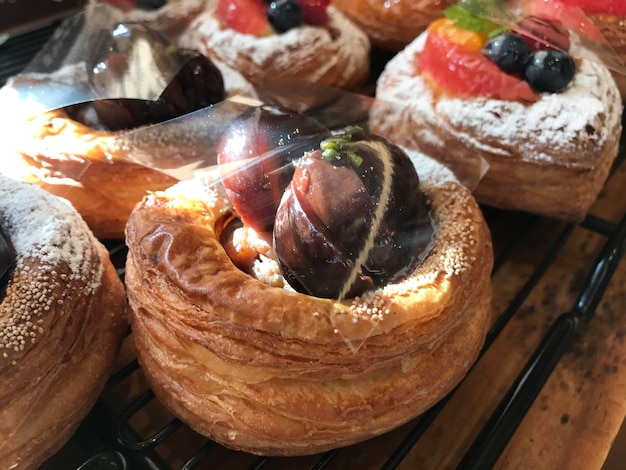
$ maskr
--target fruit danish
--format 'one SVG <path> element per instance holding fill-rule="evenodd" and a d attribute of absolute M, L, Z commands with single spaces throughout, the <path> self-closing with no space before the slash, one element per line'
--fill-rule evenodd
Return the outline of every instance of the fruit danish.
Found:
<path fill-rule="evenodd" d="M 128 325 L 124 287 L 108 257 L 108 252 L 95 238 L 77 212 L 66 200 L 52 195 L 33 185 L 0 177 L 0 250 L 1 254 L 0 347 L 0 459 L 4 468 L 17 469 L 35 468 L 60 448 L 70 437 L 97 399 L 111 370 Z"/>
<path fill-rule="evenodd" d="M 209 0 L 205 11 L 196 17 L 176 41 L 183 47 L 193 48 L 236 69 L 256 87 L 284 81 L 301 80 L 341 89 L 354 89 L 365 81 L 369 73 L 370 44 L 366 35 L 340 12 L 326 1 L 290 0 L 269 3 L 262 0 Z"/>
<path fill-rule="evenodd" d="M 431 22 L 440 17 L 443 10 L 455 2 L 444 0 L 396 0 L 392 2 L 381 2 L 374 0 L 333 0 L 333 5 L 341 11 L 367 34 L 373 46 L 398 52 L 424 31 Z"/>
<path fill-rule="evenodd" d="M 128 131 L 164 121 L 218 102 L 231 95 L 252 92 L 252 87 L 241 75 L 224 65 L 216 63 L 194 51 L 168 48 L 169 42 L 149 28 L 134 25 L 129 28 L 133 40 L 148 38 L 153 56 L 134 62 L 144 66 L 150 61 L 164 67 L 173 60 L 175 65 L 182 63 L 182 67 L 156 101 L 133 99 L 105 99 L 66 107 L 30 117 L 21 126 L 7 126 L 5 139 L 16 149 L 16 157 L 4 160 L 0 165 L 0 174 L 37 184 L 53 193 L 62 195 L 71 201 L 99 238 L 123 238 L 125 224 L 132 209 L 147 191 L 164 189 L 178 181 L 172 177 L 134 162 L 133 155 L 140 153 L 165 159 L 174 158 L 179 154 L 204 152 L 180 136 L 174 139 L 155 131 L 151 133 L 152 138 L 138 143 L 120 138 Z M 77 87 L 89 82 L 92 87 L 107 88 L 107 73 L 115 79 L 120 76 L 115 69 L 116 61 L 120 56 L 131 57 L 133 52 L 127 49 L 125 33 L 118 37 L 113 33 L 113 45 L 102 59 L 99 76 L 87 76 L 83 62 L 67 67 L 57 73 L 41 77 L 25 75 L 14 77 L 3 90 L 7 100 L 12 98 L 11 90 L 19 84 L 41 81 L 58 83 L 59 88 L 65 87 L 68 80 Z M 122 81 L 121 85 L 131 89 L 136 83 L 134 79 L 129 82 Z M 130 77 L 140 75 L 140 71 L 125 70 Z M 147 50 L 138 48 L 135 57 Z"/>
<path fill-rule="evenodd" d="M 490 167 L 473 194 L 481 202 L 501 208 L 521 210 L 548 216 L 579 220 L 584 217 L 602 187 L 617 152 L 621 128 L 622 105 L 618 90 L 609 70 L 603 65 L 587 60 L 574 59 L 565 52 L 570 45 L 567 30 L 533 17 L 526 17 L 519 31 L 498 31 L 499 26 L 479 17 L 473 18 L 475 31 L 460 26 L 457 20 L 467 13 L 458 6 L 453 13 L 432 23 L 428 30 L 388 63 L 377 82 L 376 98 L 409 106 L 403 107 L 379 107 L 372 119 L 376 131 L 407 146 L 452 163 L 463 162 L 469 152 L 479 152 L 487 161 Z"/>
<path fill-rule="evenodd" d="M 127 225 L 128 257 L 126 275 L 134 336 L 140 361 L 158 398 L 193 429 L 231 448 L 264 455 L 306 455 L 347 445 L 384 433 L 425 411 L 458 383 L 476 358 L 489 324 L 490 274 L 493 258 L 489 231 L 471 194 L 445 167 L 417 153 L 408 154 L 381 138 L 365 134 L 358 127 L 314 142 L 309 124 L 301 123 L 297 132 L 278 132 L 283 137 L 299 138 L 297 149 L 309 148 L 295 166 L 285 165 L 284 152 L 272 152 L 273 158 L 257 160 L 272 144 L 287 140 L 244 125 L 232 133 L 220 150 L 220 168 L 248 161 L 243 172 L 222 171 L 222 176 L 190 180 L 145 197 L 132 214 Z M 255 112 L 247 118 L 264 130 L 267 118 Z M 277 169 L 290 169 L 288 178 L 277 177 Z"/>

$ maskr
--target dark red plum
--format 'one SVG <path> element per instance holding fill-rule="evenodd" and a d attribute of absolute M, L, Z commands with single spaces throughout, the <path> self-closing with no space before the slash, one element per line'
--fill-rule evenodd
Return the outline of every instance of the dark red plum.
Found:
<path fill-rule="evenodd" d="M 294 163 L 306 152 L 315 149 L 323 139 L 330 135 L 330 131 L 318 122 L 302 114 L 271 106 L 262 106 L 250 108 L 231 124 L 220 141 L 218 152 L 218 158 L 222 180 L 233 206 L 245 224 L 261 232 L 271 231 L 278 205 L 285 189 L 290 182 L 295 169 Z"/>
<path fill-rule="evenodd" d="M 277 211 L 273 235 L 275 254 L 285 278 L 295 290 L 320 297 L 335 298 L 352 297 L 372 288 L 403 279 L 414 270 L 428 250 L 432 240 L 433 230 L 425 197 L 419 186 L 419 178 L 411 161 L 403 150 L 380 137 L 366 134 L 359 128 L 350 128 L 346 132 L 323 141 L 319 150 L 306 154 L 299 163 Z"/>

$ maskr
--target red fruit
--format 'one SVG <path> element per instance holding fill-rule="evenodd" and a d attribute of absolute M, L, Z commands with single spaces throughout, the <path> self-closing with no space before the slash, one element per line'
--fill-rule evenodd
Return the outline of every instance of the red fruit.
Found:
<path fill-rule="evenodd" d="M 361 128 L 346 128 L 343 133 L 335 134 L 319 146 L 326 150 L 309 152 L 300 160 L 289 186 L 280 203 L 273 232 L 274 251 L 284 277 L 295 290 L 319 297 L 343 298 L 361 294 L 366 290 L 400 280 L 413 271 L 428 249 L 434 233 L 424 195 L 419 188 L 419 178 L 409 157 L 398 147 L 380 137 L 366 134 Z"/>
<path fill-rule="evenodd" d="M 219 0 L 217 7 L 217 15 L 222 27 L 229 28 L 241 33 L 259 36 L 270 34 L 272 30 L 266 16 L 267 4 L 262 0 Z"/>
<path fill-rule="evenodd" d="M 261 108 L 250 108 L 234 121 L 222 137 L 218 149 L 218 159 L 222 181 L 232 203 L 244 224 L 259 232 L 271 231 L 278 205 L 285 189 L 289 183 L 295 169 L 293 162 L 301 158 L 304 153 L 318 147 L 320 141 L 329 136 L 330 132 L 318 122 L 303 115 L 283 109 L 266 106 Z"/>
<path fill-rule="evenodd" d="M 561 0 L 559 1 L 565 5 L 582 8 L 584 10 L 591 13 L 606 13 L 621 16 L 626 16 L 626 2 L 623 0 Z"/>
<path fill-rule="evenodd" d="M 536 16 L 527 16 L 520 21 L 514 31 L 526 39 L 532 51 L 546 49 L 556 49 L 567 52 L 570 46 L 569 31 L 557 20 L 552 20 Z"/>
<path fill-rule="evenodd" d="M 602 42 L 606 42 L 603 36 L 593 22 L 585 13 L 587 9 L 586 5 L 599 5 L 593 10 L 587 10 L 591 12 L 600 10 L 609 11 L 609 8 L 615 10 L 623 10 L 622 14 L 626 14 L 625 7 L 618 8 L 616 4 L 624 2 L 623 0 L 615 1 L 601 0 L 584 1 L 582 0 L 555 0 L 551 1 L 541 0 L 534 0 L 528 4 L 526 13 L 532 15 L 557 20 L 563 25 L 574 31 L 595 41 Z M 607 6 L 608 2 L 611 6 Z"/>
<path fill-rule="evenodd" d="M 305 24 L 320 26 L 326 24 L 328 20 L 327 8 L 330 3 L 330 0 L 298 0 L 298 3 L 302 10 L 303 14 L 303 20 Z"/>
<path fill-rule="evenodd" d="M 438 87 L 454 94 L 464 96 L 484 97 L 504 100 L 533 102 L 537 100 L 537 96 L 526 82 L 503 72 L 492 62 L 480 53 L 471 50 L 461 45 L 452 43 L 444 37 L 434 33 L 429 33 L 423 50 L 419 57 L 417 66 L 419 73 L 430 76 Z"/>
<path fill-rule="evenodd" d="M 108 0 L 108 3 L 125 12 L 129 11 L 135 8 L 135 0 Z"/>

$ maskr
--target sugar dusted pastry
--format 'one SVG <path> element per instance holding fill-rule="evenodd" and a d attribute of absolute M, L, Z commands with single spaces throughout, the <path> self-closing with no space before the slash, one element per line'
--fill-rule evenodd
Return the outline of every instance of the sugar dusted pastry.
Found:
<path fill-rule="evenodd" d="M 549 216 L 578 220 L 584 217 L 602 187 L 617 152 L 621 126 L 622 106 L 618 90 L 609 70 L 599 62 L 574 59 L 565 52 L 524 38 L 523 29 L 517 33 L 510 31 L 489 39 L 487 35 L 457 27 L 452 19 L 444 18 L 432 23 L 428 30 L 388 63 L 377 83 L 376 96 L 382 100 L 402 104 L 401 108 L 381 107 L 372 119 L 374 128 L 383 135 L 430 155 L 457 164 L 478 153 L 487 161 L 489 168 L 474 193 L 480 202 L 502 208 L 521 210 Z M 561 46 L 569 47 L 567 30 L 552 29 L 551 44 L 561 40 Z M 542 24 L 540 19 L 529 18 L 530 22 Z"/>
<path fill-rule="evenodd" d="M 417 153 L 407 155 L 377 138 L 359 137 L 351 131 L 347 140 L 324 139 L 325 157 L 321 149 L 305 153 L 276 210 L 285 239 L 277 241 L 277 230 L 246 237 L 239 231 L 245 228 L 222 183 L 235 190 L 227 174 L 182 182 L 162 192 L 148 195 L 132 214 L 127 227 L 128 257 L 126 279 L 132 311 L 132 323 L 139 359 L 158 398 L 193 429 L 229 447 L 263 455 L 307 455 L 351 444 L 386 432 L 415 417 L 444 396 L 461 379 L 476 358 L 488 327 L 492 252 L 488 229 L 471 194 L 445 167 Z M 326 217 L 334 226 L 348 216 L 355 221 L 354 232 L 362 234 L 357 212 L 332 210 L 334 199 L 341 208 L 352 189 L 364 196 L 352 172 L 365 171 L 364 183 L 368 188 L 378 154 L 386 171 L 375 172 L 375 191 L 356 204 L 370 204 L 369 197 L 377 197 L 377 208 L 356 260 L 346 254 L 352 249 L 322 233 L 314 219 Z M 430 243 L 423 256 L 403 272 L 376 278 L 376 262 L 385 251 L 390 260 L 411 263 L 411 256 L 403 256 L 404 242 L 385 249 L 385 227 L 419 225 L 419 230 L 404 232 L 411 247 L 417 232 L 427 234 Z M 279 245 L 304 229 L 310 233 L 311 245 L 297 241 L 304 260 L 329 255 L 335 265 L 311 268 L 320 275 L 311 278 L 294 258 L 281 258 Z M 404 163 L 412 161 L 419 174 L 419 189 L 414 187 L 403 210 L 413 214 L 403 221 L 390 175 L 416 183 L 417 175 Z M 326 171 L 338 171 L 347 183 L 322 199 L 317 192 L 327 184 L 318 178 Z M 279 263 L 288 267 L 255 270 L 255 265 Z M 350 289 L 360 289 L 360 295 L 335 300 Z M 254 181 L 257 167 L 248 167 L 243 177 Z M 330 278 L 317 268 L 333 269 L 337 277 Z M 293 204 L 299 200 L 303 213 Z"/>
<path fill-rule="evenodd" d="M 302 80 L 336 88 L 353 89 L 362 84 L 368 76 L 370 44 L 366 35 L 340 12 L 327 2 L 309 2 L 305 0 L 267 3 L 262 0 L 209 0 L 205 11 L 196 17 L 178 39 L 180 46 L 198 49 L 209 57 L 219 60 L 238 71 L 256 87 L 289 80 Z M 272 10 L 272 5 L 281 5 Z"/>
<path fill-rule="evenodd" d="M 0 307 L 0 435 L 0 459 L 3 467 L 17 470 L 36 468 L 65 444 L 96 401 L 110 373 L 128 324 L 126 313 L 126 298 L 124 288 L 104 248 L 95 238 L 75 209 L 64 199 L 54 196 L 33 185 L 0 177 L 0 239 L 2 267 Z"/>

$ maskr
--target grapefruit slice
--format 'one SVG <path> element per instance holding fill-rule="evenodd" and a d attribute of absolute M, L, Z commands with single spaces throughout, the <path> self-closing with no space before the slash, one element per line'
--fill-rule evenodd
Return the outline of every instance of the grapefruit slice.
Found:
<path fill-rule="evenodd" d="M 262 0 L 219 0 L 217 7 L 217 15 L 222 27 L 229 28 L 244 34 L 249 34 L 257 36 L 264 36 L 272 33 L 272 29 L 266 17 L 267 4 Z"/>
<path fill-rule="evenodd" d="M 417 68 L 419 73 L 428 76 L 442 89 L 459 96 L 482 97 L 505 100 L 533 102 L 537 100 L 537 96 L 526 82 L 503 72 L 492 62 L 479 52 L 473 51 L 462 45 L 452 43 L 445 37 L 435 33 L 429 33 L 423 50 L 419 57 Z"/>

